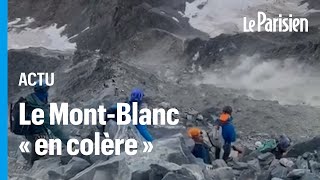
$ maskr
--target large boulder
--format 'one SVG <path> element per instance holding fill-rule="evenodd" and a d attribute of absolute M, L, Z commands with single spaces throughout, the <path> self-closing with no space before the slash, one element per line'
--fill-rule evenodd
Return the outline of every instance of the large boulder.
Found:
<path fill-rule="evenodd" d="M 176 170 L 165 169 L 165 168 L 158 165 L 151 165 L 151 172 L 149 175 L 149 180 L 176 180 L 181 179 L 192 180 L 196 180 L 196 178 L 188 169 L 184 168 L 180 168 Z M 168 173 L 165 173 L 166 172 Z M 163 174 L 164 173 L 166 174 Z"/>
<path fill-rule="evenodd" d="M 215 169 L 211 170 L 207 170 L 206 172 L 207 172 L 206 176 L 207 175 L 206 179 L 211 180 L 234 180 L 235 178 L 235 176 L 232 170 L 232 168 L 228 167 L 223 167 Z"/>
<path fill-rule="evenodd" d="M 67 165 L 60 166 L 60 167 L 54 170 L 52 170 L 48 171 L 49 179 L 53 180 L 60 179 L 69 179 L 73 177 L 80 172 L 86 168 L 90 166 L 90 163 L 83 159 L 78 157 L 73 157 L 69 162 Z"/>
<path fill-rule="evenodd" d="M 252 180 L 257 179 L 257 172 L 251 169 L 247 169 L 242 171 L 241 171 L 240 175 L 238 179 L 241 180 L 250 180 L 248 179 Z"/>
<path fill-rule="evenodd" d="M 244 162 L 252 160 L 258 158 L 258 156 L 262 154 L 262 153 L 256 150 L 257 151 L 253 151 L 249 153 L 243 157 L 238 160 L 243 161 L 244 161 Z"/>
<path fill-rule="evenodd" d="M 271 170 L 275 168 L 279 165 L 280 165 L 280 163 L 278 159 L 274 159 L 271 163 L 268 169 L 269 170 Z"/>
<path fill-rule="evenodd" d="M 319 147 L 320 141 L 320 136 L 317 136 L 310 140 L 299 143 L 296 144 L 292 146 L 287 154 L 288 157 L 297 157 L 305 153 L 306 152 L 313 152 L 317 150 L 320 150 L 320 145 Z"/>
<path fill-rule="evenodd" d="M 261 167 L 258 159 L 255 159 L 248 161 L 248 166 L 249 168 L 255 170 L 253 171 L 260 172 L 261 171 Z"/>
<path fill-rule="evenodd" d="M 196 164 L 186 164 L 182 165 L 182 167 L 187 169 L 191 172 L 192 172 L 195 177 L 197 180 L 201 180 L 205 179 L 205 173 L 204 175 L 205 167 L 206 166 L 200 166 Z"/>
<path fill-rule="evenodd" d="M 213 167 L 218 168 L 223 167 L 227 167 L 228 166 L 224 160 L 220 159 L 217 159 L 212 162 Z"/>
<path fill-rule="evenodd" d="M 202 169 L 198 167 L 191 167 L 193 168 L 187 166 L 183 167 L 173 163 L 171 163 L 164 161 L 158 161 L 157 163 L 151 164 L 148 166 L 143 166 L 143 168 L 139 167 L 139 163 L 145 164 L 147 162 L 142 162 L 140 161 L 134 165 L 132 164 L 129 166 L 132 173 L 131 180 L 154 180 L 171 179 L 169 178 L 177 179 L 181 178 L 183 179 L 198 180 L 202 179 L 203 175 L 199 176 L 198 171 L 202 172 Z"/>
<path fill-rule="evenodd" d="M 231 165 L 233 169 L 238 170 L 244 170 L 249 168 L 249 167 L 248 163 L 240 162 L 235 161 L 235 163 L 234 161 Z"/>
<path fill-rule="evenodd" d="M 300 180 L 320 180 L 320 176 L 318 176 L 312 173 L 307 173 L 303 176 L 302 177 Z"/>
<path fill-rule="evenodd" d="M 131 180 L 148 180 L 150 179 L 155 180 L 159 179 L 161 180 L 167 173 L 177 171 L 182 168 L 178 165 L 173 163 L 170 163 L 165 161 L 157 160 L 153 160 L 141 159 L 138 161 L 132 161 L 132 159 L 127 159 L 128 165 L 132 174 L 131 176 Z"/>
<path fill-rule="evenodd" d="M 271 175 L 273 179 L 274 177 L 277 178 L 285 179 L 287 176 L 288 171 L 287 168 L 284 167 L 280 165 L 278 165 L 278 166 L 273 169 L 272 168 Z"/>
<path fill-rule="evenodd" d="M 291 171 L 290 171 L 287 176 L 289 178 L 298 179 L 305 175 L 307 172 L 311 172 L 309 170 L 305 169 L 295 169 Z"/>
<path fill-rule="evenodd" d="M 165 175 L 171 171 L 177 171 L 180 167 L 174 164 L 169 164 L 169 163 L 167 164 L 160 164 L 162 165 L 156 164 L 152 164 L 150 165 L 151 169 L 149 176 L 149 179 L 152 180 L 161 180 Z"/>
<path fill-rule="evenodd" d="M 268 152 L 263 154 L 262 154 L 258 156 L 259 162 L 260 160 L 260 165 L 263 167 L 265 167 L 271 164 L 271 163 L 275 158 L 275 157 L 272 153 Z"/>
<path fill-rule="evenodd" d="M 152 159 L 160 159 L 180 165 L 185 164 L 195 163 L 197 162 L 196 158 L 192 155 L 191 150 L 186 144 L 184 139 L 182 135 L 180 134 L 179 134 L 172 137 L 163 139 L 160 139 L 153 142 L 154 149 L 153 150 L 148 156 Z"/>
<path fill-rule="evenodd" d="M 294 162 L 286 158 L 281 158 L 279 161 L 280 164 L 285 167 L 290 168 L 294 166 Z"/>
<path fill-rule="evenodd" d="M 316 162 L 312 160 L 309 161 L 311 172 L 317 175 L 320 175 L 320 163 Z"/>
<path fill-rule="evenodd" d="M 296 167 L 297 165 L 298 169 L 308 169 L 308 161 L 301 156 L 299 156 L 296 162 Z"/>
<path fill-rule="evenodd" d="M 130 179 L 131 177 L 131 173 L 129 168 L 124 157 L 122 156 L 117 156 L 105 162 L 99 163 L 93 165 L 81 172 L 76 175 L 75 177 L 71 178 L 71 180 L 89 180 L 87 179 L 96 180 L 104 180 L 125 179 Z"/>
<path fill-rule="evenodd" d="M 184 175 L 171 172 L 167 173 L 162 179 L 163 180 L 182 180 L 180 179 L 189 180 L 195 180 L 195 178 L 193 177 L 189 177 Z"/>
<path fill-rule="evenodd" d="M 16 175 L 15 175 L 9 178 L 11 180 L 37 180 L 34 178 L 32 178 L 26 175 L 18 174 Z"/>
<path fill-rule="evenodd" d="M 142 170 L 139 170 L 132 172 L 132 175 L 131 180 L 149 180 L 149 176 L 151 169 L 146 169 Z"/>
<path fill-rule="evenodd" d="M 61 165 L 60 159 L 58 158 L 49 158 L 47 159 L 42 159 L 35 161 L 32 167 L 28 172 L 32 177 L 40 179 L 49 179 L 49 177 L 48 172 L 54 169 L 58 169 Z"/>
<path fill-rule="evenodd" d="M 260 180 L 268 180 L 273 179 L 271 176 L 271 170 L 266 170 L 268 171 L 263 171 L 259 174 L 257 179 Z"/>

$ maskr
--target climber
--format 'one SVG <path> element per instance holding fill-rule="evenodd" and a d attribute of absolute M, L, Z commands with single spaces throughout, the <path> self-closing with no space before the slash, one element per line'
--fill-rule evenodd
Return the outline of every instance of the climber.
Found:
<path fill-rule="evenodd" d="M 144 92 L 140 89 L 133 89 L 131 92 L 131 94 L 129 100 L 125 103 L 132 105 L 133 102 L 137 102 L 138 104 L 138 109 L 140 109 L 143 102 Z M 114 129 L 117 129 L 116 123 L 116 119 L 115 118 L 111 119 L 108 119 L 106 115 L 107 120 L 106 118 L 107 125 L 103 127 L 102 128 L 103 131 L 106 131 L 108 128 L 108 131 L 111 135 L 111 136 L 115 136 L 116 130 Z M 143 125 L 139 124 L 134 126 L 136 127 L 136 128 L 142 136 L 146 141 L 153 141 L 153 138 L 149 132 L 146 125 Z M 117 117 L 117 105 L 113 105 L 108 109 L 107 110 L 107 114 L 115 114 L 115 117 Z M 113 132 L 110 133 L 109 130 Z M 132 112 L 129 113 L 132 114 Z"/>
<path fill-rule="evenodd" d="M 232 114 L 232 107 L 228 106 L 223 107 L 223 111 L 220 116 L 215 122 L 215 137 L 219 137 L 219 135 L 217 135 L 220 128 L 221 128 L 222 132 L 222 137 L 224 141 L 223 146 L 224 153 L 223 156 L 223 160 L 227 161 L 231 152 L 231 148 L 234 148 L 232 149 L 236 150 L 238 149 L 234 146 L 232 146 L 232 143 L 235 142 L 236 138 L 236 132 L 234 127 L 232 123 L 233 119 Z M 220 153 L 221 149 L 217 147 L 215 153 L 216 159 L 219 159 L 220 157 Z"/>
<path fill-rule="evenodd" d="M 278 137 L 279 138 L 269 139 L 262 142 L 258 141 L 255 144 L 257 152 L 258 151 L 263 153 L 270 152 L 274 154 L 276 158 L 277 159 L 281 159 L 286 153 L 291 145 L 291 140 L 284 134 L 283 134 Z"/>
<path fill-rule="evenodd" d="M 48 129 L 58 138 L 66 145 L 69 138 L 57 125 L 50 125 L 49 109 L 48 98 L 48 94 L 49 86 L 46 85 L 45 81 L 41 82 L 41 84 L 38 80 L 34 88 L 34 92 L 30 94 L 24 98 L 21 97 L 16 104 L 25 103 L 26 109 L 25 111 L 26 119 L 31 119 L 31 113 L 35 108 L 39 108 L 43 110 L 44 114 L 44 121 L 43 125 L 37 126 L 36 125 L 20 126 L 16 123 L 19 123 L 20 119 L 19 114 L 20 116 L 19 108 L 14 108 L 12 111 L 12 115 L 14 119 L 13 129 L 13 133 L 20 135 L 24 135 L 28 141 L 30 141 L 32 145 L 32 150 L 31 154 L 29 158 L 30 159 L 29 163 L 32 165 L 34 161 L 38 159 L 41 156 L 37 156 L 34 150 L 34 145 L 37 139 L 44 138 L 48 138 Z"/>
<path fill-rule="evenodd" d="M 286 155 L 288 151 L 290 146 L 291 146 L 291 141 L 292 143 L 291 139 L 284 134 L 282 134 L 282 136 L 281 134 L 277 140 L 276 139 L 277 145 L 277 146 L 275 150 L 273 152 L 275 155 L 277 159 L 279 159 Z"/>
<path fill-rule="evenodd" d="M 191 137 L 195 143 L 195 145 L 192 151 L 192 153 L 196 158 L 200 158 L 207 164 L 211 164 L 211 161 L 209 153 L 209 147 L 204 143 L 203 132 L 198 128 L 190 128 L 189 130 L 188 128 L 188 133 L 189 137 Z"/>
<path fill-rule="evenodd" d="M 30 105 L 31 106 L 35 108 L 41 108 L 44 112 L 44 124 L 43 124 L 45 128 L 50 130 L 53 134 L 55 136 L 58 138 L 66 145 L 68 140 L 69 140 L 69 135 L 65 135 L 67 134 L 57 125 L 50 125 L 49 109 L 48 98 L 48 94 L 49 86 L 46 85 L 45 82 L 42 82 L 41 86 L 38 80 L 34 88 L 34 93 L 32 93 L 26 97 L 26 100 Z"/>

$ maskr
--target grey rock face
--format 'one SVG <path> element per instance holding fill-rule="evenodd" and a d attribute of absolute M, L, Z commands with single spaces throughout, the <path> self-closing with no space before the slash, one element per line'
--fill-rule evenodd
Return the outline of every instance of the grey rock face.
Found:
<path fill-rule="evenodd" d="M 309 161 L 311 172 L 317 175 L 320 175 L 320 163 L 319 163 L 315 161 L 311 160 Z"/>
<path fill-rule="evenodd" d="M 279 160 L 278 159 L 274 159 L 271 163 L 268 169 L 271 170 L 275 168 L 279 165 L 280 165 Z"/>
<path fill-rule="evenodd" d="M 258 156 L 258 158 L 260 162 L 261 165 L 264 166 L 270 165 L 271 163 L 275 158 L 275 157 L 272 153 L 268 152 L 263 154 L 262 154 Z"/>
<path fill-rule="evenodd" d="M 306 174 L 306 173 L 311 171 L 304 169 L 295 169 L 291 171 L 290 171 L 287 176 L 289 178 L 300 178 Z"/>
<path fill-rule="evenodd" d="M 214 160 L 212 163 L 213 167 L 219 168 L 222 167 L 227 167 L 228 166 L 225 161 L 221 159 L 216 159 L 218 160 Z"/>
<path fill-rule="evenodd" d="M 164 178 L 165 175 L 170 172 L 170 168 L 168 167 L 163 166 L 156 164 L 152 164 L 150 165 L 151 169 L 149 176 L 149 179 L 156 180 L 162 180 L 160 179 Z"/>
<path fill-rule="evenodd" d="M 240 175 L 238 179 L 241 180 L 256 180 L 258 178 L 257 173 L 257 172 L 251 169 L 249 170 L 243 170 Z"/>
<path fill-rule="evenodd" d="M 90 163 L 85 160 L 78 157 L 73 157 L 68 163 L 68 164 L 61 166 L 58 168 L 57 169 L 48 171 L 49 179 L 53 179 L 51 180 L 58 179 L 69 179 L 73 177 L 78 173 L 90 166 Z"/>
<path fill-rule="evenodd" d="M 131 178 L 131 174 L 127 164 L 124 158 L 122 157 L 116 157 L 108 161 L 96 164 L 93 165 L 81 172 L 76 175 L 75 177 L 71 178 L 71 180 L 86 180 L 90 179 L 95 180 L 100 180 L 105 179 L 103 180 L 123 179 L 129 179 Z"/>
<path fill-rule="evenodd" d="M 300 169 L 308 169 L 308 161 L 304 159 L 304 158 L 300 156 L 300 158 L 299 156 L 296 162 L 297 167 Z"/>
<path fill-rule="evenodd" d="M 279 163 L 285 167 L 290 168 L 293 166 L 294 166 L 294 162 L 290 160 L 285 158 L 281 158 L 279 162 Z"/>
<path fill-rule="evenodd" d="M 160 108 L 169 109 L 171 107 L 170 103 L 166 102 L 161 102 L 159 105 Z"/>
<path fill-rule="evenodd" d="M 205 172 L 204 167 L 205 166 L 200 166 L 196 164 L 186 164 L 182 165 L 182 167 L 188 169 L 191 173 L 192 171 L 194 178 L 195 176 L 197 180 L 205 179 L 204 170 Z"/>
<path fill-rule="evenodd" d="M 153 154 L 157 157 L 179 165 L 193 163 L 197 162 L 196 161 L 195 157 L 192 155 L 190 150 L 186 145 L 184 139 L 180 136 L 176 136 L 178 137 L 167 138 L 160 141 L 155 141 L 153 144 L 156 149 L 157 147 L 157 152 Z"/>
<path fill-rule="evenodd" d="M 320 150 L 320 145 L 319 147 L 320 141 L 320 136 L 316 137 L 313 138 L 313 139 L 303 142 L 293 145 L 292 147 L 287 154 L 288 157 L 297 157 L 305 153 L 306 152 L 314 152 L 316 150 Z"/>
<path fill-rule="evenodd" d="M 271 172 L 271 170 L 266 170 L 268 171 L 262 171 L 259 175 L 258 173 L 258 178 L 256 179 L 261 180 L 268 180 L 272 179 Z"/>
<path fill-rule="evenodd" d="M 141 170 L 132 172 L 132 176 L 131 179 L 134 180 L 149 180 L 149 175 L 151 170 L 149 169 L 145 170 Z"/>
<path fill-rule="evenodd" d="M 302 177 L 300 180 L 320 180 L 320 176 L 318 176 L 312 173 L 307 173 L 303 176 Z"/>
<path fill-rule="evenodd" d="M 8 57 L 10 61 L 8 69 L 10 74 L 8 88 L 9 86 L 9 102 L 16 101 L 19 95 L 22 96 L 23 92 L 28 90 L 31 88 L 22 86 L 17 86 L 17 82 L 19 82 L 21 72 L 29 73 L 34 72 L 55 72 L 57 68 L 65 63 L 61 58 L 56 56 L 62 53 L 54 53 L 50 51 L 41 49 L 41 50 L 37 50 L 33 52 L 32 48 L 27 49 L 19 50 L 12 50 L 8 51 Z M 28 60 L 28 63 L 25 63 L 25 60 Z M 45 56 L 41 55 L 45 53 Z M 42 51 L 38 53 L 37 51 Z"/>
<path fill-rule="evenodd" d="M 279 165 L 280 166 L 275 167 L 271 172 L 271 176 L 274 178 L 274 177 L 278 178 L 282 178 L 283 179 L 287 177 L 288 170 L 286 170 L 288 169 L 284 167 Z"/>
<path fill-rule="evenodd" d="M 182 180 L 180 179 L 189 180 L 197 180 L 193 177 L 187 176 L 180 174 L 178 174 L 171 172 L 167 173 L 162 179 L 163 180 Z"/>
<path fill-rule="evenodd" d="M 47 159 L 42 159 L 35 161 L 34 165 L 32 167 L 28 172 L 31 176 L 32 177 L 44 179 L 49 179 L 48 172 L 54 169 L 58 169 L 61 166 L 59 158 L 49 158 Z"/>
<path fill-rule="evenodd" d="M 228 167 L 222 167 L 220 168 L 215 169 L 211 170 L 208 170 L 207 173 L 209 179 L 207 180 L 233 180 L 235 179 L 235 175 L 233 173 L 232 168 Z"/>
<path fill-rule="evenodd" d="M 260 172 L 261 171 L 261 167 L 258 159 L 255 159 L 247 162 L 249 167 L 257 172 Z"/>
<path fill-rule="evenodd" d="M 270 180 L 283 180 L 283 179 L 275 177 Z"/>
<path fill-rule="evenodd" d="M 238 170 L 242 170 L 250 168 L 249 167 L 248 163 L 240 162 L 235 162 L 232 164 L 232 168 Z M 253 169 L 255 165 L 254 166 L 254 162 L 251 162 L 251 164 L 253 167 Z M 255 167 L 257 170 L 258 168 L 259 167 Z"/>

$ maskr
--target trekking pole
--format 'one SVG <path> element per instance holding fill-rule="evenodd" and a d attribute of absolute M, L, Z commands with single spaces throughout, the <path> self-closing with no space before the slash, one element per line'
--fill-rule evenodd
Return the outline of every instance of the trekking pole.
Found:
<path fill-rule="evenodd" d="M 205 131 L 209 140 L 210 143 L 213 147 L 217 148 L 216 144 L 215 146 L 208 132 L 206 131 Z"/>

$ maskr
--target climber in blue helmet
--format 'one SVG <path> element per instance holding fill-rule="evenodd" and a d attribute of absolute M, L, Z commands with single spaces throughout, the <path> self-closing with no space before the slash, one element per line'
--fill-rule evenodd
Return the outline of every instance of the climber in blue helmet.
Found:
<path fill-rule="evenodd" d="M 144 96 L 144 92 L 140 89 L 135 88 L 135 90 L 134 88 L 131 92 L 130 98 L 130 102 L 138 102 L 138 105 L 140 102 L 141 104 Z"/>
<path fill-rule="evenodd" d="M 138 104 L 138 110 L 139 108 L 140 110 L 144 95 L 144 92 L 140 89 L 135 88 L 135 89 L 132 90 L 131 93 L 129 101 L 129 103 L 131 106 L 133 102 L 137 102 Z M 149 132 L 146 126 L 146 125 L 137 124 L 136 127 L 140 134 L 148 141 L 153 141 L 153 138 Z"/>

